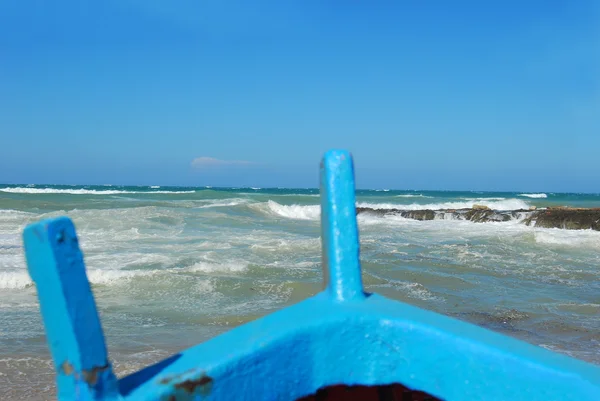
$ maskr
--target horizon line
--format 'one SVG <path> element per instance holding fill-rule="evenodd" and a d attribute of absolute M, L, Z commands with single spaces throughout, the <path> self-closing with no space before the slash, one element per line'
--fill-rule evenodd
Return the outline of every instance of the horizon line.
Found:
<path fill-rule="evenodd" d="M 21 187 L 50 186 L 48 187 L 130 187 L 155 189 L 164 188 L 176 188 L 225 190 L 246 189 L 256 191 L 279 190 L 310 190 L 319 191 L 320 187 L 280 187 L 270 186 L 266 187 L 252 186 L 231 186 L 209 185 L 199 185 L 195 186 L 187 185 L 160 185 L 156 184 L 152 185 L 128 184 L 50 184 L 30 183 L 26 184 L 22 183 L 13 184 L 5 183 L 0 183 L 0 186 Z M 582 191 L 574 192 L 534 190 L 492 190 L 470 189 L 414 189 L 384 188 L 378 188 L 356 187 L 355 191 L 392 192 L 459 192 L 482 193 L 511 193 L 534 194 L 573 194 L 600 195 L 600 192 L 586 192 Z"/>

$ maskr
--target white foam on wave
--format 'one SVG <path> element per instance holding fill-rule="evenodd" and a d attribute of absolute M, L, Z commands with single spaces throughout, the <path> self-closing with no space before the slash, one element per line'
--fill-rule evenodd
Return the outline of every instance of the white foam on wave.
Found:
<path fill-rule="evenodd" d="M 320 194 L 314 194 L 296 193 L 290 193 L 288 194 L 277 194 L 278 197 L 320 197 Z"/>
<path fill-rule="evenodd" d="M 104 195 L 127 194 L 184 194 L 195 193 L 195 190 L 185 191 L 136 191 L 114 190 L 98 190 L 76 189 L 66 189 L 44 188 L 11 187 L 4 188 L 0 188 L 0 191 L 9 193 L 26 194 L 59 194 L 82 195 Z"/>
<path fill-rule="evenodd" d="M 600 232 L 592 230 L 569 230 L 554 228 L 534 228 L 534 234 L 535 242 L 539 244 L 555 245 L 556 246 L 574 248 L 600 248 Z"/>
<path fill-rule="evenodd" d="M 58 211 L 38 216 L 39 219 L 64 215 L 68 215 L 76 224 L 82 246 L 87 251 L 94 250 L 103 253 L 124 247 L 135 246 L 137 241 L 163 239 L 163 240 L 176 238 L 184 229 L 186 215 L 175 210 L 150 206 L 146 207 L 111 209 L 75 209 L 68 212 Z"/>
<path fill-rule="evenodd" d="M 538 199 L 548 198 L 548 195 L 544 193 L 535 193 L 527 194 L 529 193 L 525 193 L 523 194 L 519 194 L 519 196 L 531 198 Z"/>
<path fill-rule="evenodd" d="M 508 198 L 500 197 L 481 197 L 477 198 L 461 198 L 468 201 L 482 202 L 485 201 L 502 201 L 507 199 Z"/>
<path fill-rule="evenodd" d="M 475 200 L 475 199 L 464 202 L 449 202 L 425 204 L 419 204 L 415 203 L 406 205 L 405 204 L 389 203 L 375 203 L 361 202 L 356 205 L 359 207 L 378 209 L 390 209 L 413 210 L 419 210 L 462 209 L 466 209 L 471 208 L 475 205 L 479 205 L 486 206 L 494 210 L 508 210 L 529 209 L 529 204 L 523 200 L 515 199 L 489 200 L 483 198 Z"/>
<path fill-rule="evenodd" d="M 359 202 L 355 206 L 374 209 L 424 210 L 427 209 L 433 210 L 446 209 L 466 209 L 471 208 L 475 205 L 483 205 L 495 210 L 509 210 L 528 209 L 529 205 L 524 201 L 517 199 L 508 199 L 496 201 L 482 199 L 463 202 L 451 202 L 431 204 L 415 204 L 379 203 Z M 282 217 L 301 220 L 317 220 L 320 216 L 320 205 L 282 205 L 270 199 L 267 203 L 267 211 Z"/>
<path fill-rule="evenodd" d="M 0 302 L 0 309 L 29 309 L 34 308 L 38 309 L 40 304 L 36 303 L 21 302 L 17 300 L 12 300 L 8 302 Z"/>
<path fill-rule="evenodd" d="M 260 252 L 262 251 L 270 253 L 274 252 L 276 253 L 287 252 L 296 254 L 308 252 L 312 257 L 312 253 L 320 246 L 320 238 L 300 238 L 294 237 L 285 239 L 283 238 L 274 238 L 271 237 L 267 238 L 253 240 L 254 243 L 250 245 L 250 249 Z"/>
<path fill-rule="evenodd" d="M 108 269 L 90 269 L 87 271 L 88 279 L 92 284 L 97 284 L 106 285 L 118 283 L 136 278 L 156 275 L 160 273 L 160 270 L 130 270 Z"/>
<path fill-rule="evenodd" d="M 242 272 L 248 268 L 248 262 L 239 260 L 241 261 L 229 261 L 224 263 L 220 263 L 205 261 L 201 261 L 194 264 L 188 268 L 186 268 L 186 271 L 192 272 L 213 273 L 217 272 L 222 273 L 232 272 L 233 273 Z"/>
<path fill-rule="evenodd" d="M 0 209 L 0 223 L 11 223 L 24 222 L 27 218 L 37 215 L 33 213 L 21 211 L 9 209 Z M 16 228 L 15 226 L 11 226 L 12 229 Z"/>
<path fill-rule="evenodd" d="M 270 212 L 279 216 L 288 218 L 292 219 L 305 220 L 317 220 L 320 216 L 320 205 L 282 205 L 274 201 L 270 200 L 267 203 L 268 209 Z"/>
<path fill-rule="evenodd" d="M 196 207 L 199 208 L 207 208 L 224 207 L 235 206 L 248 203 L 250 201 L 247 199 L 237 199 L 232 199 L 220 200 L 216 200 L 206 201 L 209 203 Z"/>
<path fill-rule="evenodd" d="M 434 197 L 424 195 L 422 194 L 404 194 L 400 195 L 396 195 L 397 197 L 406 198 L 432 198 Z"/>
<path fill-rule="evenodd" d="M 151 189 L 156 189 L 160 188 L 160 186 L 150 186 Z"/>
<path fill-rule="evenodd" d="M 33 284 L 27 272 L 23 271 L 4 271 L 0 273 L 0 289 L 23 289 Z"/>
<path fill-rule="evenodd" d="M 113 254 L 102 252 L 91 254 L 86 259 L 87 266 L 93 269 L 111 271 L 118 271 L 124 267 L 127 271 L 133 272 L 138 271 L 141 266 L 143 271 L 150 271 L 148 270 L 143 270 L 143 267 L 150 266 L 170 266 L 173 262 L 173 256 L 165 252 L 141 253 L 129 250 L 126 252 L 121 252 Z"/>
<path fill-rule="evenodd" d="M 434 220 L 422 221 L 406 218 L 396 215 L 382 217 L 361 213 L 358 217 L 359 228 L 371 231 L 377 227 L 393 227 L 405 233 L 421 238 L 426 242 L 435 241 L 440 238 L 467 238 L 493 240 L 499 239 L 516 243 L 528 242 L 532 240 L 541 246 L 549 248 L 594 249 L 600 249 L 600 232 L 592 230 L 571 230 L 555 228 L 543 228 L 528 226 L 522 223 L 521 219 L 516 219 L 506 222 L 493 222 L 479 223 L 466 220 L 446 219 L 442 218 Z"/>
<path fill-rule="evenodd" d="M 130 282 L 135 279 L 146 277 L 176 275 L 182 273 L 237 273 L 245 271 L 248 267 L 248 262 L 241 260 L 233 260 L 219 263 L 207 261 L 200 261 L 186 268 L 150 269 L 143 269 L 127 270 L 116 268 L 87 268 L 87 275 L 89 282 L 93 285 L 117 285 Z M 15 289 L 13 290 L 25 289 L 33 284 L 31 279 L 27 272 L 23 271 L 0 271 L 0 289 Z"/>
<path fill-rule="evenodd" d="M 121 283 L 126 280 L 159 274 L 161 270 L 129 270 L 107 269 L 87 269 L 87 276 L 90 283 L 104 285 Z M 23 271 L 5 271 L 0 273 L 0 289 L 25 289 L 33 284 L 31 279 L 27 272 Z"/>
<path fill-rule="evenodd" d="M 12 271 L 16 268 L 24 267 L 25 261 L 23 251 L 21 245 L 19 244 L 16 246 L 8 246 L 0 244 L 0 271 Z"/>
<path fill-rule="evenodd" d="M 17 210 L 11 209 L 0 209 L 0 216 L 5 215 L 31 215 L 31 213 Z"/>

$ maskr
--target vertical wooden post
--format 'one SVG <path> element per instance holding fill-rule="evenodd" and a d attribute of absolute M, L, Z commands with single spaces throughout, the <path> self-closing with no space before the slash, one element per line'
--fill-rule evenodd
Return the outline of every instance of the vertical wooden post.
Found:
<path fill-rule="evenodd" d="M 359 241 L 356 215 L 354 173 L 352 158 L 349 152 L 338 150 L 331 150 L 324 155 L 321 165 L 321 225 L 322 259 L 325 286 L 331 296 L 339 301 L 364 299 L 365 295 L 363 290 L 359 257 Z"/>
<path fill-rule="evenodd" d="M 41 311 L 50 349 L 57 374 L 58 400 L 112 400 L 119 399 L 116 379 L 109 361 L 101 325 L 90 285 L 86 273 L 82 253 L 79 247 L 74 225 L 70 219 L 63 217 L 52 220 L 47 220 L 28 226 L 23 233 L 25 253 L 29 273 L 36 285 Z"/>

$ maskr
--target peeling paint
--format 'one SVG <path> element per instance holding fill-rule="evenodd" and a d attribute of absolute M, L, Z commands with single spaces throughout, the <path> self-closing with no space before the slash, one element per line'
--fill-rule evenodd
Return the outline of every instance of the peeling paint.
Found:
<path fill-rule="evenodd" d="M 191 395 L 194 394 L 199 394 L 203 396 L 206 396 L 210 394 L 214 380 L 203 371 L 201 373 L 199 377 L 193 377 L 182 380 L 183 377 L 192 375 L 197 372 L 197 369 L 193 369 L 181 374 L 164 377 L 158 381 L 162 385 L 172 386 L 174 391 L 180 394 L 181 391 Z M 171 395 L 168 399 L 170 401 L 175 401 L 181 398 L 176 395 Z"/>
<path fill-rule="evenodd" d="M 87 370 L 82 370 L 81 373 L 77 372 L 73 366 L 69 361 L 64 361 L 61 365 L 61 369 L 64 374 L 68 376 L 74 376 L 75 380 L 80 380 L 82 377 L 84 382 L 91 386 L 95 386 L 98 381 L 99 374 L 105 371 L 110 369 L 110 365 L 108 363 L 103 366 L 95 367 L 91 369 Z"/>
<path fill-rule="evenodd" d="M 174 385 L 175 389 L 182 389 L 189 393 L 195 393 L 196 389 L 200 389 L 200 393 L 204 395 L 208 395 L 212 388 L 213 379 L 203 374 L 200 378 L 196 379 L 189 379 Z"/>
<path fill-rule="evenodd" d="M 109 363 L 105 365 L 100 367 L 95 367 L 89 370 L 83 370 L 82 373 L 83 378 L 85 382 L 92 386 L 96 385 L 98 378 L 99 374 L 109 369 L 110 368 Z"/>
<path fill-rule="evenodd" d="M 70 361 L 64 361 L 61 365 L 61 369 L 65 375 L 70 375 L 72 374 L 74 370 L 73 366 L 68 362 Z"/>

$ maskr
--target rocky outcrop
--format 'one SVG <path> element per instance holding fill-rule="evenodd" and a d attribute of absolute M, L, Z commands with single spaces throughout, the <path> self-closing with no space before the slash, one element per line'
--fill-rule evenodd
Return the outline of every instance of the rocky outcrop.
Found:
<path fill-rule="evenodd" d="M 356 208 L 358 214 L 367 213 L 381 217 L 388 215 L 399 215 L 402 217 L 417 220 L 434 220 L 436 215 L 436 211 L 424 209 L 425 210 L 412 210 L 390 209 L 377 209 L 361 207 Z"/>
<path fill-rule="evenodd" d="M 357 207 L 357 214 L 369 214 L 381 217 L 389 215 L 396 215 L 405 218 L 424 221 L 437 219 L 456 220 L 466 220 L 479 223 L 492 222 L 505 222 L 513 220 L 517 220 L 526 225 L 547 228 L 576 229 L 591 229 L 600 231 L 600 208 L 590 209 L 580 208 L 554 207 L 543 209 L 515 210 L 505 211 L 493 210 L 484 205 L 467 209 L 415 210 L 389 209 L 376 209 L 364 207 Z"/>
<path fill-rule="evenodd" d="M 590 209 L 586 208 L 553 207 L 543 210 L 539 210 L 524 220 L 525 225 L 534 225 L 537 227 L 571 229 L 569 230 L 590 229 L 600 231 L 600 208 L 594 208 Z"/>

